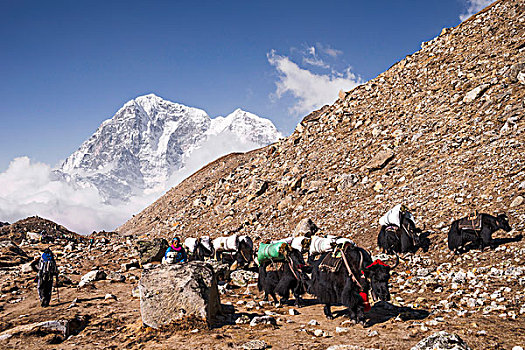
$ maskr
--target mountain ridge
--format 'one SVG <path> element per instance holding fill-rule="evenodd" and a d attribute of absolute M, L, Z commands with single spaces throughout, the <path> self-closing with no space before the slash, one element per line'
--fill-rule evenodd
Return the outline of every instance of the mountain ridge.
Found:
<path fill-rule="evenodd" d="M 93 135 L 88 139 L 71 155 L 64 161 L 57 173 L 65 179 L 82 187 L 93 186 L 108 200 L 125 200 L 146 190 L 162 188 L 170 179 L 173 173 L 184 168 L 184 164 L 190 161 L 193 152 L 204 146 L 210 137 L 228 139 L 227 151 L 243 151 L 266 145 L 275 141 L 281 136 L 271 121 L 242 110 L 237 109 L 226 117 L 210 118 L 204 110 L 168 101 L 154 94 L 148 94 L 132 99 L 119 108 L 113 117 L 102 122 Z M 209 149 L 210 157 L 222 155 L 220 149 Z"/>

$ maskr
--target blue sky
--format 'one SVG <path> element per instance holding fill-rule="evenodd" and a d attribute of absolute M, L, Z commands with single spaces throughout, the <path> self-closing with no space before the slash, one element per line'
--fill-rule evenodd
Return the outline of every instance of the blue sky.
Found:
<path fill-rule="evenodd" d="M 5 170 L 13 158 L 24 155 L 52 166 L 70 154 L 125 102 L 139 95 L 154 93 L 169 100 L 204 109 L 212 117 L 229 113 L 238 107 L 271 119 L 284 134 L 290 133 L 298 121 L 320 103 L 332 103 L 338 95 L 329 92 L 338 84 L 349 87 L 372 78 L 389 68 L 393 63 L 418 50 L 422 41 L 427 41 L 438 35 L 442 28 L 459 25 L 460 18 L 488 4 L 488 0 L 335 1 L 48 1 L 0 0 L 0 172 Z"/>

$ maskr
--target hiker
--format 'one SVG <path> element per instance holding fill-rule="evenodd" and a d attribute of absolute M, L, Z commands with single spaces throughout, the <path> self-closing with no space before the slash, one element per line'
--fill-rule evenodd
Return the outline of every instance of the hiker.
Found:
<path fill-rule="evenodd" d="M 183 263 L 187 261 L 187 256 L 186 252 L 184 248 L 180 242 L 180 238 L 174 237 L 171 244 L 166 251 L 163 260 L 163 264 L 170 264 Z"/>
<path fill-rule="evenodd" d="M 39 259 L 35 259 L 31 264 L 32 269 L 38 273 L 36 278 L 38 283 L 38 292 L 42 307 L 48 307 L 51 299 L 53 285 L 53 277 L 56 276 L 56 280 L 57 292 L 58 294 L 58 271 L 56 263 L 54 256 L 52 252 L 49 248 L 46 248 Z M 38 269 L 36 266 L 38 262 Z"/>

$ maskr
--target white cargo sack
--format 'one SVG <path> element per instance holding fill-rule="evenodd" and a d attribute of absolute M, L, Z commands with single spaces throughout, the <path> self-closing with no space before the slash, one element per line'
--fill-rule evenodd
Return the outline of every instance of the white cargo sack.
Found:
<path fill-rule="evenodd" d="M 312 236 L 311 238 L 311 242 L 309 252 L 311 254 L 321 254 L 327 252 L 332 251 L 336 243 L 336 239 L 334 237 L 330 238 L 325 238 L 317 236 Z"/>
<path fill-rule="evenodd" d="M 384 216 L 379 219 L 379 224 L 382 226 L 397 225 L 395 226 L 400 227 L 400 214 L 401 204 L 398 204 L 388 211 Z M 404 215 L 416 225 L 415 219 L 413 215 L 408 212 Z"/>
<path fill-rule="evenodd" d="M 346 244 L 354 245 L 355 247 L 355 241 L 354 243 L 351 239 L 345 238 L 338 238 L 336 241 L 336 245 L 339 246 L 344 246 Z"/>
<path fill-rule="evenodd" d="M 213 240 L 213 246 L 216 252 L 236 252 L 238 249 L 238 244 L 239 240 L 237 235 L 231 235 L 233 236 L 225 237 L 219 237 Z"/>
<path fill-rule="evenodd" d="M 186 238 L 184 242 L 184 246 L 186 249 L 188 253 L 193 254 L 195 251 L 198 239 L 196 238 Z"/>

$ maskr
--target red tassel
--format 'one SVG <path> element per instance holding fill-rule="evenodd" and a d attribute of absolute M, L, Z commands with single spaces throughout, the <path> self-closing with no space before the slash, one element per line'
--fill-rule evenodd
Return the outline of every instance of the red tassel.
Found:
<path fill-rule="evenodd" d="M 364 312 L 369 312 L 371 310 L 371 306 L 368 299 L 368 294 L 364 292 L 361 292 L 359 293 L 363 301 L 364 305 Z"/>

